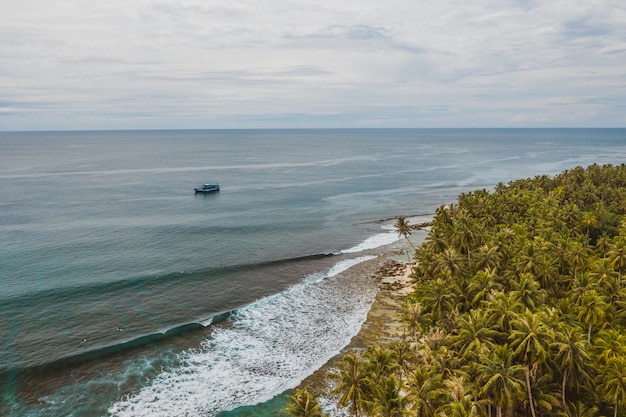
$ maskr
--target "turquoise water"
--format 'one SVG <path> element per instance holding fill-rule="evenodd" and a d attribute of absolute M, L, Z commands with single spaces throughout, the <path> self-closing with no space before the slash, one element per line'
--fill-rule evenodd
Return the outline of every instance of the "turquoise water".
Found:
<path fill-rule="evenodd" d="M 376 292 L 375 285 L 357 273 L 381 248 L 397 239 L 387 220 L 399 215 L 431 215 L 439 204 L 451 202 L 459 193 L 522 177 L 556 173 L 578 165 L 625 162 L 626 129 L 382 130 L 290 130 L 0 133 L 0 365 L 3 414 L 19 416 L 178 415 L 256 415 L 274 407 L 264 403 L 293 387 L 343 347 L 357 331 Z M 206 182 L 220 182 L 221 192 L 196 196 L 192 188 Z"/>

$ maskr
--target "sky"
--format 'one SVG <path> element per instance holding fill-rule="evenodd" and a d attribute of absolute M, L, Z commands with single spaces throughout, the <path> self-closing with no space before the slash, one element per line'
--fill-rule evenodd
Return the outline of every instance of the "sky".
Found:
<path fill-rule="evenodd" d="M 0 130 L 291 128 L 480 127 L 626 127 L 626 2 L 619 0 L 204 0 L 1 0 L 0 13 Z"/>

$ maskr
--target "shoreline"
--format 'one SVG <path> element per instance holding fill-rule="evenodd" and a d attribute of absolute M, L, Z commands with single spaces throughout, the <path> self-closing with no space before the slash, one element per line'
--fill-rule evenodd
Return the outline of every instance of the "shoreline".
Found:
<path fill-rule="evenodd" d="M 368 347 L 380 342 L 389 342 L 403 339 L 404 328 L 401 322 L 402 304 L 407 295 L 413 291 L 415 284 L 410 276 L 413 272 L 414 260 L 411 255 L 411 262 L 408 262 L 406 252 L 414 250 L 405 239 L 401 239 L 390 248 L 380 253 L 383 263 L 370 273 L 378 282 L 378 292 L 359 331 L 343 349 L 320 368 L 304 379 L 297 388 L 306 388 L 325 397 L 331 396 L 332 384 L 331 373 L 345 354 L 364 351 Z M 409 239 L 417 247 L 424 239 L 428 231 L 421 229 L 413 232 Z"/>

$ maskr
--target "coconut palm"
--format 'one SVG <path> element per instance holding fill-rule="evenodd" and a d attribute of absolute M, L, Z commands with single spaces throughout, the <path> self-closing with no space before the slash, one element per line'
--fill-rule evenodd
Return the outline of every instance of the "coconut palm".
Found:
<path fill-rule="evenodd" d="M 404 237 L 411 246 L 415 252 L 416 248 L 415 247 L 409 238 L 413 230 L 412 226 L 409 223 L 404 216 L 399 216 L 394 225 L 396 233 L 401 237 Z M 411 260 L 409 256 L 409 262 Z"/>
<path fill-rule="evenodd" d="M 478 404 L 473 401 L 469 399 L 465 399 L 461 401 L 456 401 L 443 405 L 437 409 L 437 417 L 476 417 L 480 415 Z"/>
<path fill-rule="evenodd" d="M 523 371 L 523 366 L 513 364 L 512 352 L 505 346 L 498 346 L 487 355 L 483 356 L 478 366 L 478 376 L 479 380 L 482 385 L 479 392 L 480 396 L 486 398 L 490 404 L 496 407 L 496 413 L 497 417 L 502 417 L 502 413 L 503 409 L 513 406 L 523 395 L 523 388 L 524 384 L 523 380 L 519 378 Z"/>
<path fill-rule="evenodd" d="M 371 382 L 368 378 L 364 368 L 364 364 L 360 357 L 359 353 L 352 355 L 348 354 L 344 355 L 338 366 L 339 371 L 338 380 L 338 386 L 332 391 L 341 395 L 338 404 L 342 407 L 348 407 L 351 414 L 357 417 L 361 415 L 361 412 L 368 408 L 368 404 L 371 398 L 370 388 Z"/>
<path fill-rule="evenodd" d="M 468 390 L 468 387 L 465 380 L 462 376 L 455 375 L 445 380 L 443 384 L 450 401 L 442 405 L 437 410 L 437 415 L 443 417 L 477 417 L 480 413 L 479 403 L 473 401 L 473 397 Z"/>
<path fill-rule="evenodd" d="M 453 298 L 446 280 L 438 278 L 425 283 L 418 289 L 419 299 L 425 310 L 431 313 L 435 319 L 439 322 L 443 321 L 444 316 L 452 311 L 453 303 Z"/>
<path fill-rule="evenodd" d="M 460 209 L 458 215 L 457 221 L 455 224 L 455 239 L 456 245 L 460 252 L 467 255 L 468 265 L 471 265 L 471 253 L 473 248 L 479 244 L 481 237 L 477 223 L 465 209 Z"/>
<path fill-rule="evenodd" d="M 422 327 L 420 321 L 422 318 L 422 311 L 423 313 L 422 304 L 418 302 L 407 301 L 403 306 L 403 319 L 408 326 L 410 330 L 413 337 L 413 341 L 417 343 L 418 336 L 418 332 L 422 332 Z"/>
<path fill-rule="evenodd" d="M 444 251 L 436 255 L 435 266 L 435 272 L 447 277 L 454 277 L 460 274 L 463 269 L 465 265 L 463 258 L 459 254 L 454 248 L 450 247 L 445 249 Z"/>
<path fill-rule="evenodd" d="M 373 386 L 373 395 L 374 399 L 373 412 L 375 416 L 386 417 L 398 417 L 410 414 L 410 412 L 407 408 L 409 401 L 408 396 L 402 394 L 402 384 L 394 375 L 383 377 L 379 382 Z"/>
<path fill-rule="evenodd" d="M 597 292 L 594 288 L 584 293 L 579 300 L 578 311 L 578 318 L 583 322 L 588 324 L 588 333 L 587 338 L 589 344 L 591 341 L 591 334 L 593 325 L 600 323 L 604 318 L 606 311 L 606 304 L 601 296 Z"/>
<path fill-rule="evenodd" d="M 612 245 L 610 245 L 607 255 L 609 259 L 614 270 L 617 271 L 620 277 L 622 272 L 626 267 L 626 238 L 622 236 L 617 236 L 614 240 Z"/>
<path fill-rule="evenodd" d="M 550 330 L 546 324 L 547 316 L 544 312 L 539 312 L 535 313 L 528 311 L 518 316 L 514 322 L 514 330 L 510 333 L 509 338 L 511 346 L 514 350 L 514 355 L 525 365 L 525 375 L 528 400 L 532 416 L 536 417 L 535 406 L 532 394 L 531 377 L 531 368 L 535 369 L 544 364 L 548 358 L 548 351 L 552 336 Z"/>
<path fill-rule="evenodd" d="M 576 404 L 569 403 L 567 409 L 569 417 L 596 417 L 599 410 L 597 406 L 593 406 L 589 407 L 581 402 L 574 403 Z"/>
<path fill-rule="evenodd" d="M 568 256 L 570 265 L 574 268 L 574 279 L 576 279 L 577 274 L 579 270 L 585 266 L 588 258 L 589 252 L 586 247 L 582 243 L 577 241 L 572 241 L 569 247 Z"/>
<path fill-rule="evenodd" d="M 283 411 L 295 417 L 323 417 L 327 416 L 323 411 L 318 399 L 318 395 L 309 392 L 305 387 L 301 389 L 296 389 L 295 394 L 288 397 L 288 404 Z"/>
<path fill-rule="evenodd" d="M 502 285 L 497 281 L 498 273 L 494 267 L 490 269 L 484 269 L 476 273 L 469 284 L 469 289 L 473 307 L 475 308 L 480 306 L 482 302 L 484 302 L 493 291 L 502 289 Z"/>
<path fill-rule="evenodd" d="M 470 311 L 459 318 L 456 331 L 452 338 L 452 346 L 457 349 L 461 357 L 471 361 L 477 360 L 481 352 L 487 349 L 493 344 L 494 340 L 500 333 L 486 325 L 486 315 L 484 310 L 475 309 Z"/>
<path fill-rule="evenodd" d="M 595 358 L 602 364 L 606 365 L 610 359 L 621 356 L 626 356 L 626 338 L 619 330 L 613 329 L 603 329 L 597 333 L 597 335 L 592 346 Z"/>
<path fill-rule="evenodd" d="M 580 329 L 575 326 L 571 326 L 559 331 L 555 331 L 555 340 L 551 345 L 555 352 L 554 360 L 562 374 L 561 395 L 563 404 L 567 404 L 566 395 L 566 387 L 577 387 L 584 386 L 585 382 L 590 380 L 590 376 L 587 370 L 590 360 Z"/>
<path fill-rule="evenodd" d="M 620 355 L 619 357 L 611 358 L 603 369 L 601 373 L 599 389 L 603 392 L 603 396 L 607 401 L 611 401 L 614 405 L 614 417 L 618 417 L 618 411 L 620 406 L 626 406 L 626 357 Z"/>
<path fill-rule="evenodd" d="M 584 229 L 586 232 L 586 237 L 588 240 L 591 235 L 591 232 L 596 229 L 597 221 L 597 217 L 595 213 L 591 212 L 583 212 L 582 215 L 582 225 Z"/>
<path fill-rule="evenodd" d="M 377 384 L 384 377 L 390 376 L 399 366 L 397 361 L 396 352 L 379 344 L 375 345 L 375 346 L 368 348 L 365 354 L 366 361 L 365 364 L 365 369 L 372 383 Z"/>
<path fill-rule="evenodd" d="M 403 381 L 405 369 L 409 368 L 414 364 L 416 360 L 416 356 L 410 344 L 403 340 L 397 341 L 391 343 L 389 347 L 394 353 L 394 355 L 397 365 L 395 369 L 398 373 L 400 380 Z"/>
<path fill-rule="evenodd" d="M 521 304 L 525 308 L 533 310 L 542 302 L 545 296 L 545 291 L 541 290 L 538 282 L 534 279 L 532 275 L 528 273 L 522 273 L 518 280 L 517 280 L 512 283 L 512 290 L 510 293 L 515 301 Z"/>
<path fill-rule="evenodd" d="M 412 410 L 416 417 L 433 417 L 438 399 L 442 396 L 441 386 L 442 382 L 441 375 L 429 371 L 428 367 L 423 365 L 418 365 L 412 369 L 412 372 L 407 381 L 408 389 L 408 397 L 412 404 Z"/>
<path fill-rule="evenodd" d="M 491 326 L 503 333 L 507 334 L 513 329 L 513 322 L 516 318 L 518 313 L 522 311 L 521 304 L 515 300 L 511 294 L 503 291 L 494 291 L 488 296 L 487 313 Z"/>
<path fill-rule="evenodd" d="M 540 248 L 539 249 L 534 241 L 530 241 L 526 246 L 521 254 L 517 257 L 517 261 L 515 264 L 515 270 L 518 274 L 525 273 L 529 273 L 537 277 L 540 273 L 542 252 Z"/>

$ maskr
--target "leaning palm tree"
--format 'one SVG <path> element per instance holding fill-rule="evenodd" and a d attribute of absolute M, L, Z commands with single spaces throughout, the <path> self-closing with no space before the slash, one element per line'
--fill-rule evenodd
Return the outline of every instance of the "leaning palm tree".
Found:
<path fill-rule="evenodd" d="M 409 238 L 413 230 L 412 226 L 410 225 L 405 216 L 399 216 L 395 224 L 394 223 L 395 230 L 399 237 L 403 237 L 406 239 L 413 249 L 414 252 L 416 249 L 415 247 Z M 409 261 L 410 263 L 410 256 Z"/>
<path fill-rule="evenodd" d="M 296 389 L 295 394 L 288 397 L 289 402 L 283 412 L 295 417 L 325 417 L 327 416 L 323 411 L 318 399 L 318 395 L 309 392 L 305 387 L 301 389 Z"/>

